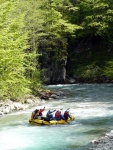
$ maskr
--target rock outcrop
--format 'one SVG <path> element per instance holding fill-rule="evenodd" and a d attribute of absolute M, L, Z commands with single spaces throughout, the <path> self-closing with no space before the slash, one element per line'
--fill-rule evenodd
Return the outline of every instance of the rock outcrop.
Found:
<path fill-rule="evenodd" d="M 90 146 L 89 150 L 113 150 L 113 130 L 112 130 L 108 133 L 106 133 L 105 137 L 102 138 L 98 140 L 93 140 L 91 143 L 91 148 Z"/>

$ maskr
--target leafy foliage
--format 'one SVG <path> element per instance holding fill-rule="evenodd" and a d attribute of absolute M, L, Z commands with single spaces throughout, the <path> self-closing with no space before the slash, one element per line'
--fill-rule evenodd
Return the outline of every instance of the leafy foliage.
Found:
<path fill-rule="evenodd" d="M 0 6 L 1 10 L 2 10 L 0 14 L 1 21 L 0 28 L 0 69 L 0 95 L 14 99 L 24 94 L 29 92 L 29 87 L 28 89 L 29 82 L 25 77 L 24 75 L 25 71 L 24 64 L 24 60 L 25 56 L 24 49 L 26 49 L 27 41 L 26 42 L 27 36 L 27 34 L 22 32 L 23 24 L 23 15 L 14 17 L 15 18 L 12 17 L 15 6 L 13 1 L 9 1 L 2 3 Z"/>
<path fill-rule="evenodd" d="M 111 36 L 111 33 L 109 37 L 109 34 L 111 29 L 112 29 L 111 25 L 113 22 L 113 13 L 112 11 L 113 5 L 111 1 L 95 0 L 96 1 L 90 0 L 85 0 L 81 1 L 79 5 L 80 9 L 78 10 L 80 10 L 81 26 L 85 29 L 83 30 L 84 34 L 86 34 L 90 36 L 98 36 L 96 35 L 103 37 L 101 38 L 106 38 L 111 41 L 112 34 Z"/>
<path fill-rule="evenodd" d="M 104 73 L 103 74 L 108 77 L 112 79 L 113 79 L 113 61 L 107 61 L 104 71 Z"/>

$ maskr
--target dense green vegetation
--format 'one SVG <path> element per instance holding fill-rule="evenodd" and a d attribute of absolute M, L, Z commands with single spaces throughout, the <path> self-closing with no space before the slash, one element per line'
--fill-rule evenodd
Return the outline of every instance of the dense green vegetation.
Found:
<path fill-rule="evenodd" d="M 111 83 L 113 79 L 113 33 L 112 35 L 113 27 L 113 4 L 111 0 L 81 0 L 36 0 L 1 0 L 0 3 L 0 97 L 2 98 L 7 97 L 15 100 L 16 99 L 28 93 L 36 94 L 41 88 L 41 84 L 46 83 L 50 84 L 59 83 L 64 83 L 67 76 L 78 79 L 78 81 L 87 82 L 97 82 L 101 79 L 102 82 L 104 82 L 103 78 L 108 80 L 108 78 Z"/>
<path fill-rule="evenodd" d="M 78 22 L 75 18 L 75 23 L 77 23 L 77 21 L 81 27 L 82 25 L 82 30 L 77 33 L 76 37 L 77 37 L 74 42 L 76 41 L 76 45 L 73 43 L 72 45 L 72 41 L 70 42 L 71 46 L 70 46 L 73 50 L 71 55 L 71 51 L 69 52 L 70 54 L 70 58 L 69 58 L 72 65 L 70 72 L 72 76 L 74 74 L 78 77 L 86 78 L 85 79 L 85 80 L 89 79 L 91 83 L 92 82 L 96 82 L 100 81 L 97 79 L 102 78 L 106 78 L 112 82 L 113 77 L 112 74 L 112 62 L 113 58 L 112 54 L 113 50 L 113 37 L 112 33 L 113 29 L 112 25 L 113 23 L 113 5 L 111 0 L 106 1 L 104 0 L 94 0 L 96 1 L 90 0 L 84 0 L 82 1 L 75 4 L 75 5 L 79 7 L 78 16 Z M 69 64 L 68 69 L 70 66 Z"/>

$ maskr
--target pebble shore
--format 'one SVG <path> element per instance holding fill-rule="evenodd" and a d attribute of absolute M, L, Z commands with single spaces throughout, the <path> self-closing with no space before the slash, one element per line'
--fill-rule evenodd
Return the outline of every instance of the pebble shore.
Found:
<path fill-rule="evenodd" d="M 0 116 L 3 115 L 8 114 L 12 112 L 21 110 L 25 110 L 36 105 L 40 105 L 39 106 L 46 101 L 57 99 L 64 97 L 66 96 L 61 92 L 60 91 L 58 92 L 44 92 L 40 93 L 40 96 L 38 97 L 32 96 L 34 95 L 29 95 L 25 97 L 23 101 L 17 102 L 13 101 L 9 99 L 8 99 L 4 101 L 0 101 Z"/>
<path fill-rule="evenodd" d="M 21 110 L 25 110 L 29 108 L 38 104 L 39 106 L 41 103 L 41 102 L 40 98 L 32 96 L 28 97 L 30 98 L 25 99 L 25 102 L 24 103 L 20 102 L 16 102 L 9 100 L 11 99 L 4 100 L 6 101 L 1 101 L 0 104 L 0 115 L 3 115 L 8 114 L 12 112 Z"/>

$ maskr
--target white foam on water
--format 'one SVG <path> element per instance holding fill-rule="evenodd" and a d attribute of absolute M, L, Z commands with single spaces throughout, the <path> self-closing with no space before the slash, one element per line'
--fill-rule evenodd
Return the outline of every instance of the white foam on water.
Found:
<path fill-rule="evenodd" d="M 73 85 L 69 84 L 59 84 L 55 85 L 49 85 L 45 87 L 67 87 L 65 86 L 71 87 Z M 80 85 L 78 84 L 72 84 L 75 85 Z"/>
<path fill-rule="evenodd" d="M 109 109 L 109 107 L 113 107 L 113 104 L 109 103 L 95 102 L 89 102 L 85 103 L 77 103 L 75 104 L 75 108 L 73 108 L 74 106 L 74 103 L 72 109 L 71 107 L 71 112 L 75 114 L 76 118 L 78 117 L 79 118 L 84 118 L 88 119 L 86 118 L 100 117 L 104 117 L 108 116 L 113 115 L 113 110 L 111 109 Z"/>

